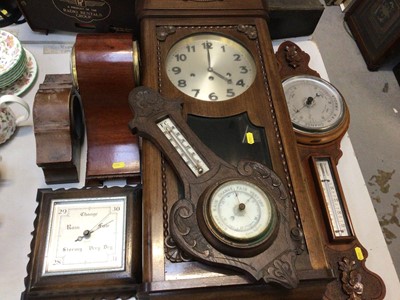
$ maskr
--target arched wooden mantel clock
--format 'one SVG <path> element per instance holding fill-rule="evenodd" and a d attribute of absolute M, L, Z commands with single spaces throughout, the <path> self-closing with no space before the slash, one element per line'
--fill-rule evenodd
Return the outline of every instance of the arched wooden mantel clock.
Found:
<path fill-rule="evenodd" d="M 358 240 L 354 231 L 336 167 L 342 154 L 340 147 L 341 141 L 349 126 L 350 114 L 344 98 L 334 86 L 321 78 L 319 74 L 308 66 L 311 57 L 296 44 L 290 41 L 285 41 L 279 47 L 276 54 L 279 65 L 279 70 L 282 80 L 288 108 L 296 137 L 302 166 L 307 180 L 313 209 L 322 213 L 315 213 L 316 220 L 325 244 L 324 251 L 334 271 L 340 279 L 329 284 L 325 298 L 330 299 L 341 299 L 343 295 L 350 298 L 356 295 L 362 299 L 382 299 L 385 294 L 385 287 L 380 277 L 367 269 L 365 263 L 368 253 Z"/>
<path fill-rule="evenodd" d="M 178 199 L 184 199 L 188 191 L 184 180 L 180 180 L 175 171 L 179 167 L 171 165 L 152 142 L 142 139 L 143 225 L 143 277 L 146 287 L 140 296 L 164 296 L 169 299 L 195 295 L 218 299 L 226 297 L 241 298 L 246 297 L 280 299 L 295 299 L 301 297 L 308 299 L 321 299 L 329 282 L 337 279 L 325 254 L 323 237 L 318 234 L 319 229 L 298 155 L 297 146 L 285 100 L 267 25 L 267 11 L 264 1 L 170 1 L 140 1 L 136 7 L 140 25 L 141 85 L 152 88 L 167 99 L 180 99 L 183 104 L 183 117 L 202 142 L 225 161 L 237 167 L 243 159 L 259 162 L 276 173 L 288 195 L 287 236 L 294 246 L 287 246 L 296 253 L 291 268 L 289 260 L 271 258 L 261 264 L 269 267 L 260 269 L 260 261 L 252 261 L 249 265 L 256 264 L 255 270 L 263 270 L 283 277 L 277 281 L 281 286 L 263 280 L 242 266 L 243 257 L 257 255 L 268 249 L 255 254 L 246 250 L 227 252 L 238 260 L 224 261 L 231 268 L 221 267 L 221 262 L 207 260 L 182 246 L 183 241 L 173 239 L 177 229 L 171 223 Z M 220 229 L 217 216 L 208 221 L 216 231 L 214 237 L 208 237 L 208 242 L 220 252 L 226 254 L 218 245 L 224 235 L 236 240 L 233 233 Z M 296 273 L 299 284 L 283 284 L 283 279 L 290 271 Z"/>

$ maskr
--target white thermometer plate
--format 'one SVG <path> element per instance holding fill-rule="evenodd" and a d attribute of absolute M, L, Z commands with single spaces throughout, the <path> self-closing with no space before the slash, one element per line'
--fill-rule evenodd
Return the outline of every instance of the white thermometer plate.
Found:
<path fill-rule="evenodd" d="M 318 177 L 319 182 L 321 187 L 325 204 L 327 210 L 327 214 L 331 225 L 332 234 L 334 239 L 343 238 L 348 238 L 353 236 L 351 227 L 343 201 L 341 194 L 338 188 L 338 185 L 335 174 L 332 169 L 332 167 L 330 159 L 326 157 L 322 158 L 315 158 L 315 165 Z"/>
<path fill-rule="evenodd" d="M 157 125 L 163 133 L 179 154 L 186 164 L 195 175 L 197 177 L 202 175 L 209 171 L 209 168 L 203 160 L 182 134 L 179 128 L 175 124 L 172 119 L 167 118 L 157 123 Z"/>

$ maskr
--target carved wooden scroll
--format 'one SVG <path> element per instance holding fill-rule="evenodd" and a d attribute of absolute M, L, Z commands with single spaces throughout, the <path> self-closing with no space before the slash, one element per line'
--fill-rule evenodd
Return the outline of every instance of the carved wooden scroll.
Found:
<path fill-rule="evenodd" d="M 308 75 L 320 77 L 319 73 L 308 66 L 310 60 L 310 56 L 305 52 L 296 44 L 290 41 L 285 41 L 279 46 L 276 56 L 278 63 L 279 72 L 282 79 L 284 79 L 287 77 L 298 75 Z"/>

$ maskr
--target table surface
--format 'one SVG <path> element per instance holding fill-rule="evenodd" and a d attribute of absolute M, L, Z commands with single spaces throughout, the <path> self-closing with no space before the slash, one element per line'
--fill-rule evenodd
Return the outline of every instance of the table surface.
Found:
<path fill-rule="evenodd" d="M 42 171 L 36 164 L 36 155 L 35 138 L 33 133 L 32 116 L 16 130 L 13 138 L 4 144 L 0 145 L 0 242 L 0 299 L 19 299 L 21 294 L 24 290 L 24 279 L 27 274 L 26 269 L 35 216 L 37 188 L 44 188 L 56 189 L 60 188 L 83 187 L 85 170 L 86 156 L 82 155 L 81 161 L 80 182 L 75 184 L 51 185 L 46 185 Z M 382 233 L 349 137 L 346 133 L 341 145 L 343 155 L 338 166 L 339 174 L 356 234 L 359 240 L 369 253 L 366 265 L 372 271 L 380 275 L 386 285 L 386 300 L 398 299 L 400 292 L 400 283 Z M 44 34 L 31 31 L 27 24 L 3 28 L 18 37 L 24 46 L 33 54 L 37 61 L 39 70 L 38 76 L 34 86 L 22 97 L 32 108 L 35 95 L 46 74 L 70 74 L 70 52 L 75 39 L 75 34 L 71 33 Z M 290 39 L 311 56 L 310 67 L 318 71 L 322 78 L 329 80 L 317 45 L 312 40 L 312 36 Z M 283 40 L 278 40 L 273 42 L 275 51 Z M 110 182 L 105 185 L 123 185 L 125 182 Z M 86 154 L 86 143 L 84 142 L 82 152 Z"/>

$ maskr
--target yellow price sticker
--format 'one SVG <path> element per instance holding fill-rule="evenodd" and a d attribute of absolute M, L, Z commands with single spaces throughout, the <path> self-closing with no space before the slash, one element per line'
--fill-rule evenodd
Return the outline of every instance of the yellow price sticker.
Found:
<path fill-rule="evenodd" d="M 246 139 L 248 144 L 254 144 L 254 137 L 252 132 L 247 132 L 246 135 Z"/>
<path fill-rule="evenodd" d="M 115 169 L 120 169 L 125 167 L 125 163 L 123 162 L 115 162 L 112 164 L 112 168 Z"/>
<path fill-rule="evenodd" d="M 364 261 L 364 256 L 361 248 L 359 247 L 355 247 L 355 252 L 358 260 L 362 261 L 363 259 Z"/>

